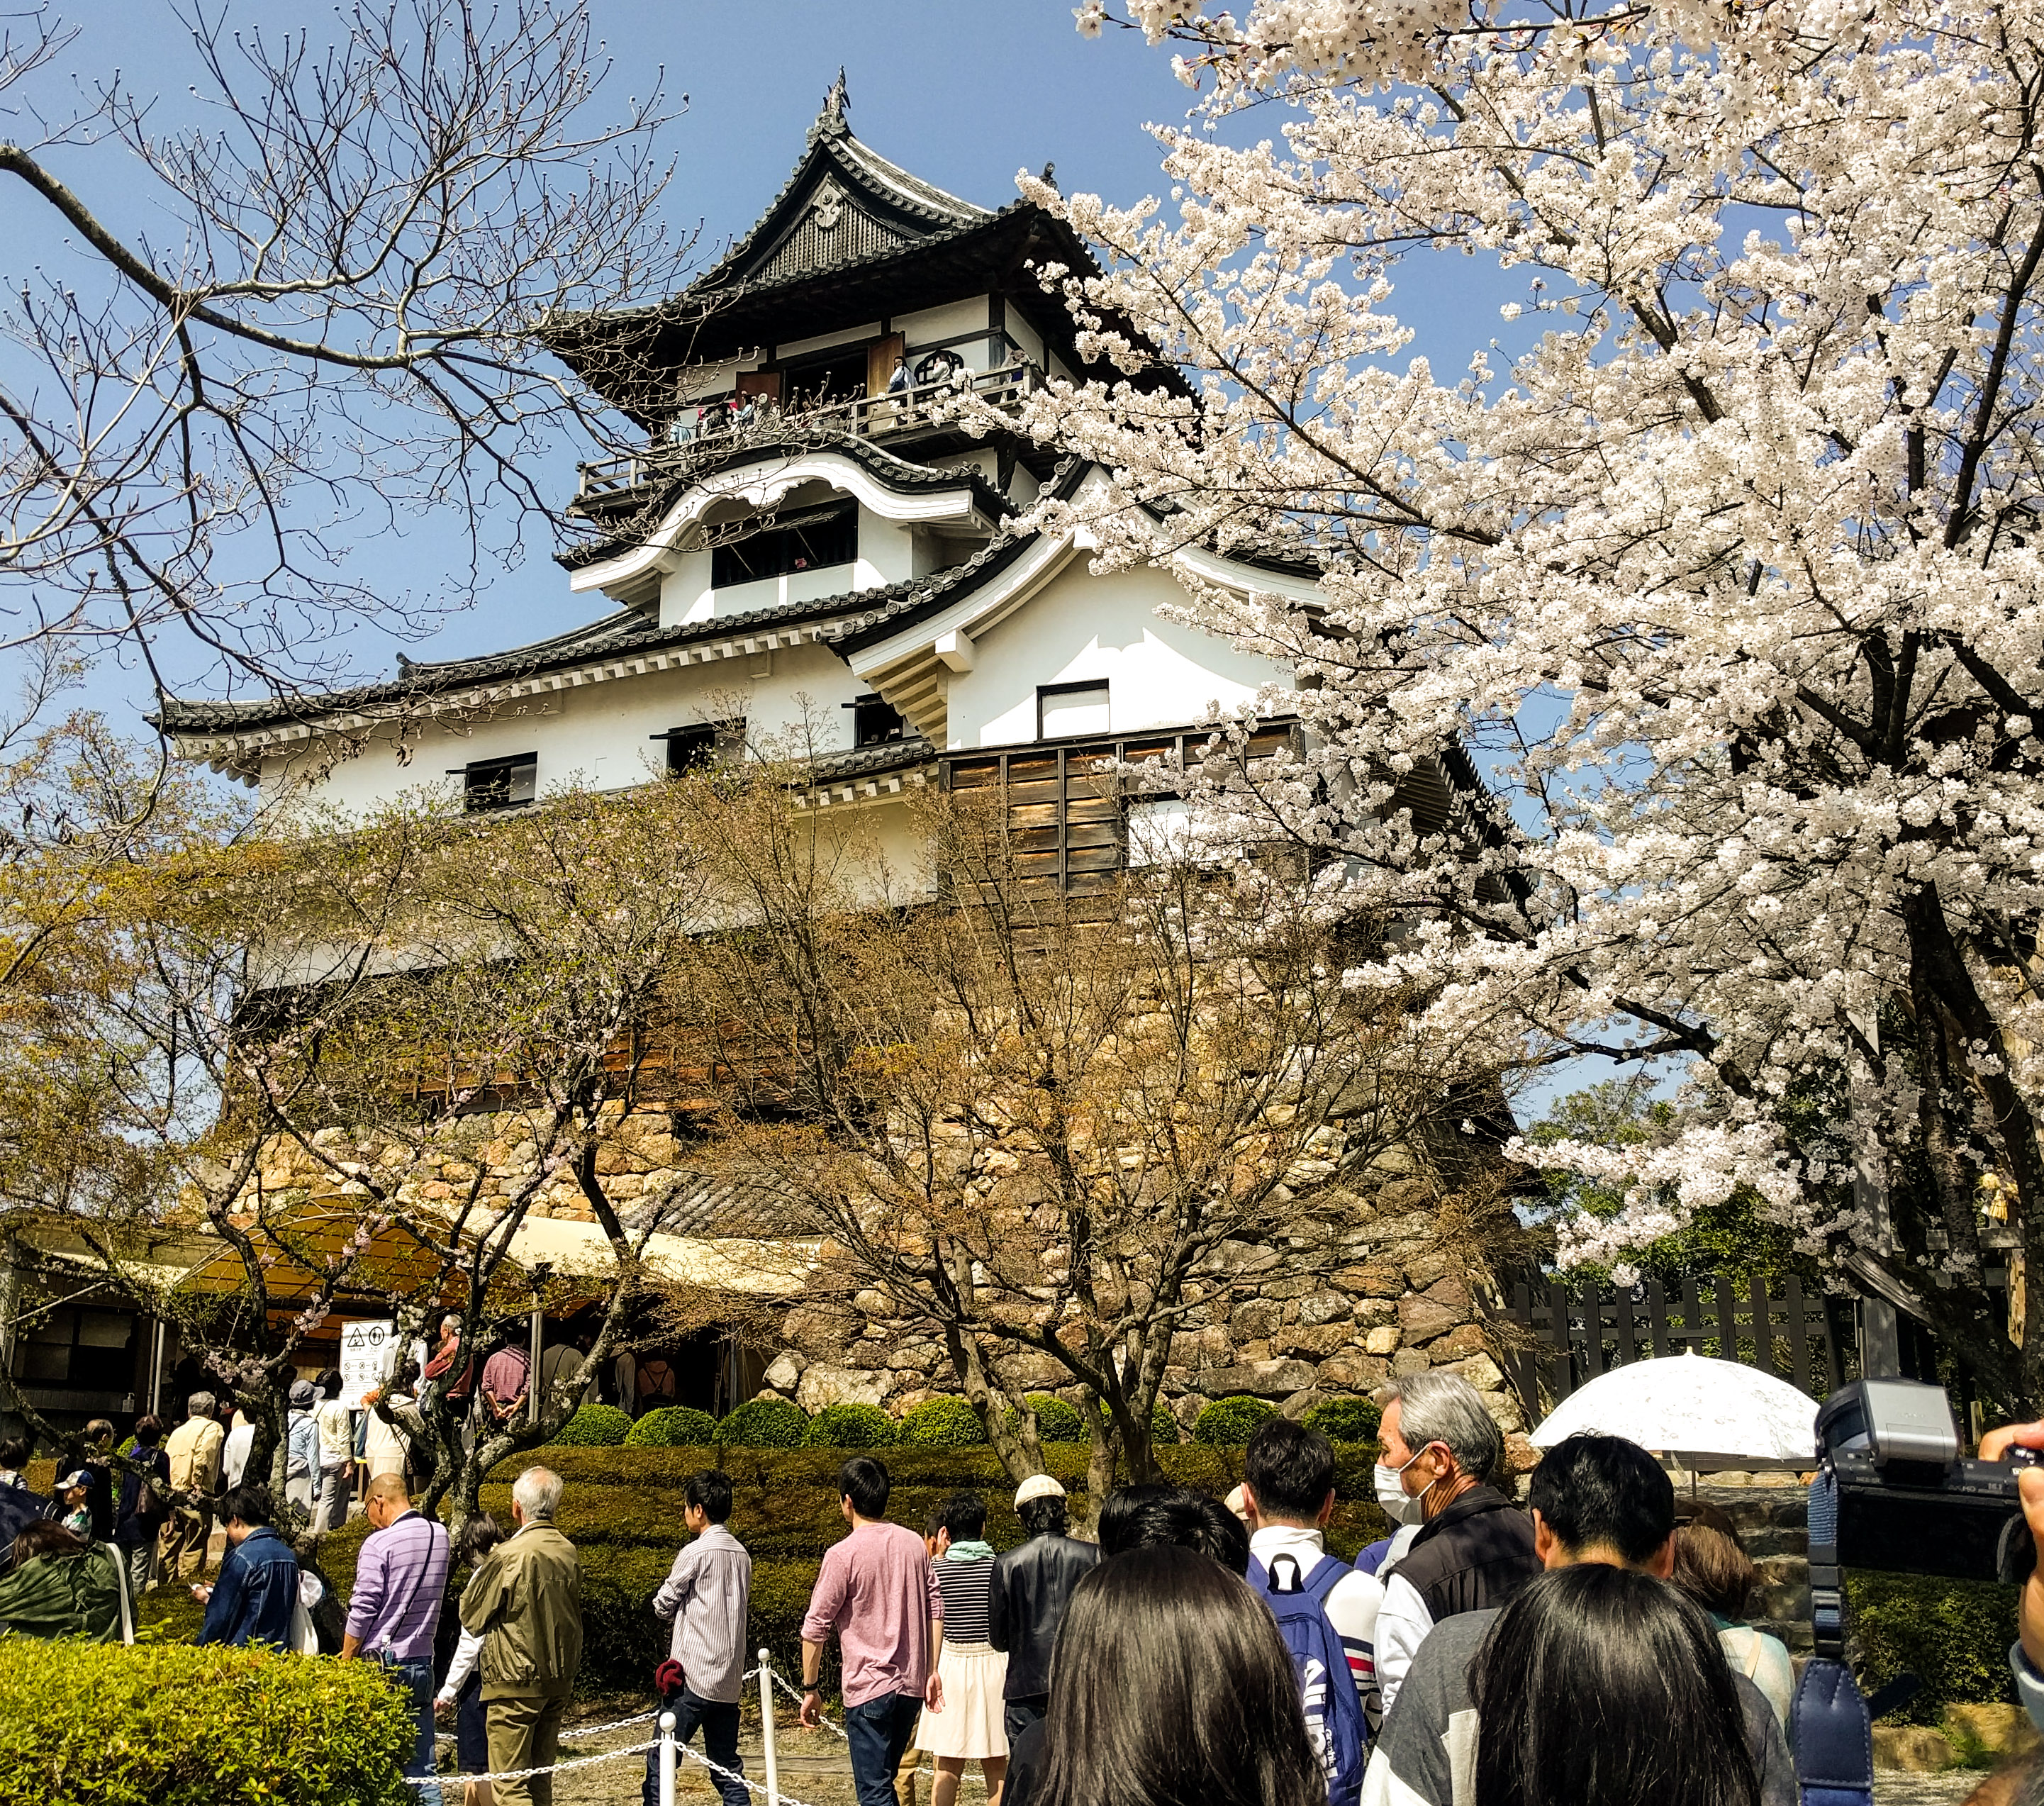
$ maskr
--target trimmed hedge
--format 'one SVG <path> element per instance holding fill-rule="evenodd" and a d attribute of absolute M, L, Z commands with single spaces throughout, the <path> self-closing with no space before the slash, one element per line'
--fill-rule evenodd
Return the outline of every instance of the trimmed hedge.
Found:
<path fill-rule="evenodd" d="M 692 1408 L 678 1406 L 655 1409 L 634 1422 L 623 1443 L 627 1447 L 697 1447 L 714 1442 L 717 1421 L 709 1414 Z"/>
<path fill-rule="evenodd" d="M 1243 1448 L 1261 1424 L 1277 1415 L 1276 1408 L 1264 1401 L 1243 1394 L 1214 1401 L 1201 1408 L 1192 1431 L 1194 1442 L 1213 1447 Z"/>
<path fill-rule="evenodd" d="M 961 1447 L 985 1445 L 988 1440 L 984 1426 L 977 1412 L 963 1399 L 939 1396 L 928 1399 L 911 1408 L 901 1422 L 901 1442 L 906 1446 Z"/>
<path fill-rule="evenodd" d="M 557 1444 L 574 1447 L 619 1447 L 627 1441 L 634 1426 L 629 1414 L 615 1407 L 599 1404 L 582 1405 L 557 1434 Z"/>
<path fill-rule="evenodd" d="M 716 1440 L 720 1447 L 770 1449 L 792 1449 L 801 1447 L 809 1419 L 798 1406 L 786 1401 L 756 1399 L 740 1404 L 717 1425 Z"/>
<path fill-rule="evenodd" d="M 2015 1699 L 2008 1652 L 2016 1639 L 2019 1589 L 2000 1585 L 1885 1573 L 1853 1572 L 1846 1581 L 1851 1654 L 1865 1691 L 1871 1693 L 1904 1672 L 1914 1672 L 1923 1683 L 1921 1691 L 1892 1718 L 1921 1724 L 1934 1724 L 1949 1704 L 2011 1701 Z"/>
<path fill-rule="evenodd" d="M 826 1407 L 809 1421 L 801 1437 L 803 1446 L 859 1451 L 893 1447 L 901 1439 L 894 1419 L 878 1406 L 854 1403 L 843 1403 Z"/>
<path fill-rule="evenodd" d="M 1038 1436 L 1042 1443 L 1081 1443 L 1085 1439 L 1085 1424 L 1077 1407 L 1049 1393 L 1027 1394 L 1025 1400 L 1036 1419 Z"/>
<path fill-rule="evenodd" d="M 105 1645 L 11 1638 L 0 1640 L 0 1806 L 52 1806 L 52 1802 L 91 1800 L 98 1806 L 399 1806 L 417 1797 L 401 1773 L 417 1731 L 405 1698 L 376 1666 L 247 1649 Z"/>
<path fill-rule="evenodd" d="M 1304 1412 L 1301 1422 L 1335 1443 L 1370 1441 L 1375 1439 L 1381 1421 L 1381 1408 L 1372 1400 L 1352 1397 L 1327 1399 Z"/>

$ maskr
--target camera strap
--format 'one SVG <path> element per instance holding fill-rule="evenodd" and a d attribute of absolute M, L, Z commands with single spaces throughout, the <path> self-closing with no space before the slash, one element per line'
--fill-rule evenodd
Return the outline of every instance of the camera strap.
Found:
<path fill-rule="evenodd" d="M 1871 1722 L 1866 1702 L 1844 1659 L 1844 1608 L 1838 1545 L 1838 1513 L 1835 1475 L 1827 1462 L 1811 1485 L 1808 1513 L 1808 1548 L 1814 1654 L 1805 1666 L 1792 1703 L 1788 1732 L 1802 1806 L 1871 1806 L 1873 1782 Z"/>

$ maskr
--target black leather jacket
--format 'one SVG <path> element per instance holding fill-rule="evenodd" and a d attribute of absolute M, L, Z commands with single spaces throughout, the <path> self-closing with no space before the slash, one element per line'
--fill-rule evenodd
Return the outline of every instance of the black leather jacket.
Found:
<path fill-rule="evenodd" d="M 1051 1658 L 1059 1624 L 1073 1589 L 1101 1558 L 1098 1547 L 1057 1532 L 1045 1532 L 997 1558 L 991 1581 L 989 1605 L 989 1639 L 993 1647 L 1009 1654 L 1003 1696 L 1012 1700 L 1048 1694 Z"/>

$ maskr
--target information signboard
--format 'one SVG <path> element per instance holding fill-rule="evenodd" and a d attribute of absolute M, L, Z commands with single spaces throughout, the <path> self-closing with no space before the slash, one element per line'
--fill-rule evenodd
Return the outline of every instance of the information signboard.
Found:
<path fill-rule="evenodd" d="M 362 1408 L 366 1393 L 382 1387 L 394 1373 L 398 1346 L 394 1322 L 389 1320 L 355 1320 L 343 1324 L 339 1367 L 343 1383 L 341 1401 L 350 1410 Z"/>

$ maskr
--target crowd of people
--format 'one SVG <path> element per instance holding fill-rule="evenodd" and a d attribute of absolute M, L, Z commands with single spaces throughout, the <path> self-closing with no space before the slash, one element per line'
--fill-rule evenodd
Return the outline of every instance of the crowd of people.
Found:
<path fill-rule="evenodd" d="M 998 1555 L 986 1539 L 987 1501 L 968 1490 L 945 1499 L 918 1532 L 888 1519 L 892 1477 L 877 1455 L 851 1455 L 837 1475 L 846 1534 L 826 1551 L 801 1626 L 801 1726 L 820 1726 L 831 1645 L 858 1806 L 913 1806 L 917 1769 L 935 1765 L 930 1806 L 954 1806 L 967 1767 L 977 1762 L 993 1806 L 1792 1806 L 1798 1789 L 1787 1738 L 1794 1670 L 1783 1644 L 1745 1621 L 1756 1577 L 1729 1518 L 1704 1504 L 1682 1508 L 1658 1458 L 1615 1436 L 1578 1434 L 1545 1453 L 1520 1508 L 1499 1486 L 1504 1441 L 1465 1381 L 1431 1373 L 1396 1386 L 1383 1421 L 1377 1491 L 1396 1531 L 1346 1562 L 1324 1541 L 1335 1503 L 1334 1450 L 1322 1435 L 1281 1417 L 1258 1430 L 1229 1501 L 1165 1484 L 1127 1486 L 1101 1501 L 1096 1542 L 1074 1536 L 1059 1482 L 1034 1475 L 1014 1495 L 1024 1539 Z M 478 1515 L 458 1539 L 415 1506 L 402 1470 L 369 1478 L 363 1542 L 336 1656 L 380 1665 L 408 1702 L 416 1732 L 405 1766 L 425 1806 L 440 1806 L 436 1725 L 451 1724 L 461 1772 L 489 1776 L 503 1806 L 545 1806 L 585 1640 L 579 1558 L 556 1524 L 563 1482 L 536 1466 L 513 1481 L 508 1530 Z M 202 1396 L 167 1442 L 153 1424 L 116 1485 L 90 1461 L 63 1477 L 50 1512 L 18 1527 L 0 1587 L 0 1623 L 17 1635 L 116 1636 L 129 1620 L 134 1543 L 112 1534 L 124 1520 L 148 1524 L 153 1493 L 220 1456 L 228 1434 Z M 667 1630 L 653 1699 L 685 1744 L 698 1738 L 725 1806 L 750 1798 L 740 1744 L 752 1560 L 730 1527 L 734 1489 L 722 1471 L 701 1470 L 680 1490 L 686 1540 L 647 1608 Z M 219 1497 L 227 1550 L 206 1600 L 200 1642 L 316 1650 L 306 1620 L 325 1581 L 279 1533 L 267 1489 L 241 1483 Z M 2026 1590 L 2015 1677 L 2024 1703 L 2044 1728 L 2044 1579 Z M 25 1449 L 0 1442 L 0 1508 L 25 1479 Z M 2023 1488 L 2031 1529 L 2044 1542 L 2044 1471 Z M 2014 1438 L 2044 1447 L 2044 1424 L 1990 1437 L 1984 1454 Z M 647 1754 L 643 1797 L 658 1806 L 658 1748 Z M 174 1512 L 162 1528 L 167 1547 L 190 1547 Z"/>

